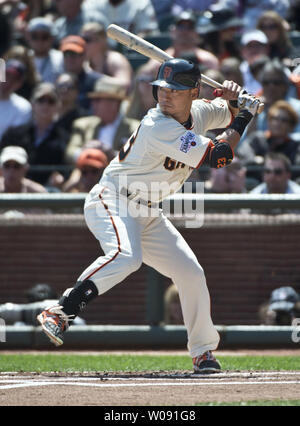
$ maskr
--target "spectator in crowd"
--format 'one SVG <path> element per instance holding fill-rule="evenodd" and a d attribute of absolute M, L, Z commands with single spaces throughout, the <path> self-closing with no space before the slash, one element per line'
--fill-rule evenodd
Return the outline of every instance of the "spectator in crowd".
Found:
<path fill-rule="evenodd" d="M 264 32 L 268 39 L 269 47 L 270 48 L 269 53 L 270 58 L 274 58 L 276 57 L 282 60 L 288 57 L 292 52 L 292 44 L 288 32 L 289 28 L 286 20 L 282 17 L 274 10 L 269 10 L 261 14 L 257 22 L 257 29 L 258 29 Z"/>
<path fill-rule="evenodd" d="M 203 38 L 204 44 L 209 51 L 213 52 L 221 63 L 226 58 L 233 56 L 239 59 L 240 51 L 236 37 L 240 28 L 243 26 L 243 20 L 236 15 L 233 10 L 222 8 L 211 13 L 206 25 L 200 21 L 198 24 L 198 32 Z"/>
<path fill-rule="evenodd" d="M 35 65 L 30 50 L 26 47 L 22 45 L 18 44 L 13 46 L 5 53 L 4 58 L 6 62 L 10 59 L 15 59 L 19 61 L 24 65 L 25 69 L 24 79 L 22 84 L 20 88 L 18 89 L 16 93 L 21 96 L 30 101 L 33 91 L 35 87 L 40 81 L 40 79 L 35 67 Z"/>
<path fill-rule="evenodd" d="M 108 24 L 116 24 L 133 33 L 143 37 L 152 33 L 159 31 L 158 23 L 151 0 L 138 0 L 140 1 L 132 0 L 90 0 L 90 7 L 93 7 L 108 19 Z"/>
<path fill-rule="evenodd" d="M 183 319 L 182 312 L 179 295 L 178 290 L 173 282 L 166 290 L 164 296 L 164 324 L 183 325 Z"/>
<path fill-rule="evenodd" d="M 250 30 L 255 28 L 257 21 L 262 14 L 267 11 L 271 10 L 275 11 L 284 18 L 287 16 L 290 6 L 290 0 L 243 0 L 240 4 L 240 11 L 242 15 L 245 29 Z"/>
<path fill-rule="evenodd" d="M 268 117 L 267 130 L 262 132 L 262 130 L 253 132 L 247 137 L 237 150 L 244 164 L 262 164 L 265 156 L 268 152 L 280 152 L 288 157 L 292 164 L 300 164 L 299 151 L 299 142 L 294 140 L 290 135 L 297 124 L 298 124 L 299 116 L 290 104 L 283 100 L 275 102 L 269 109 L 267 116 Z"/>
<path fill-rule="evenodd" d="M 98 183 L 102 175 L 104 170 L 108 164 L 108 159 L 105 153 L 98 149 L 94 149 L 90 148 L 82 150 L 82 151 L 76 163 L 77 170 L 75 169 L 71 176 L 71 179 L 64 184 L 63 189 L 64 192 L 81 192 L 88 193 L 92 188 L 92 187 Z"/>
<path fill-rule="evenodd" d="M 259 78 L 260 80 L 260 75 L 266 64 L 270 62 L 270 57 L 265 55 L 261 55 L 254 59 L 251 63 L 249 67 L 251 73 L 255 80 L 259 82 L 260 83 Z M 256 92 L 255 96 L 260 96 L 262 95 L 262 91 L 263 89 L 259 90 L 261 91 Z"/>
<path fill-rule="evenodd" d="M 25 15 L 26 21 L 28 22 L 32 19 L 38 17 L 47 17 L 51 18 L 51 21 L 53 19 L 56 12 L 57 12 L 53 0 L 26 0 L 27 10 L 26 8 Z"/>
<path fill-rule="evenodd" d="M 38 17 L 29 21 L 27 32 L 27 38 L 30 48 L 32 49 L 35 67 L 39 75 L 42 82 L 49 82 L 54 83 L 59 75 L 63 72 L 64 67 L 63 62 L 63 53 L 53 47 L 55 37 L 54 28 L 54 24 L 49 19 L 42 17 Z"/>
<path fill-rule="evenodd" d="M 36 318 L 39 313 L 52 304 L 57 302 L 59 297 L 50 285 L 41 283 L 34 286 L 27 291 L 26 290 L 25 296 L 28 302 L 23 304 L 17 303 L 5 303 L 0 305 L 0 317 L 4 320 L 6 325 L 31 325 L 35 326 L 38 325 Z M 77 316 L 75 325 L 82 325 L 86 322 L 81 318 Z"/>
<path fill-rule="evenodd" d="M 300 31 L 300 0 L 292 0 L 294 1 L 290 2 L 290 6 L 286 16 L 285 17 L 289 25 L 291 31 Z"/>
<path fill-rule="evenodd" d="M 66 159 L 69 163 L 74 164 L 82 148 L 88 141 L 97 139 L 101 141 L 104 149 L 112 149 L 116 152 L 120 149 L 137 128 L 139 124 L 138 120 L 127 118 L 121 111 L 121 106 L 127 95 L 124 86 L 116 84 L 109 76 L 103 76 L 96 83 L 94 89 L 89 95 L 92 102 L 92 108 L 94 116 L 81 118 L 74 121 L 71 137 L 66 150 Z"/>
<path fill-rule="evenodd" d="M 8 23 L 11 31 L 11 43 L 19 42 L 22 36 L 22 31 L 25 25 L 24 23 L 24 19 L 21 18 L 21 16 L 24 12 L 24 2 L 17 0 L 0 0 L 0 8 Z"/>
<path fill-rule="evenodd" d="M 196 29 L 196 18 L 194 14 L 188 11 L 186 11 L 177 16 L 174 23 L 170 28 L 172 43 L 170 47 L 165 52 L 171 56 L 188 60 L 198 63 L 201 69 L 219 69 L 219 62 L 216 56 L 212 53 L 199 47 L 200 39 Z M 155 59 L 149 59 L 149 69 L 153 69 L 153 73 L 157 73 L 160 65 Z"/>
<path fill-rule="evenodd" d="M 210 193 L 247 193 L 246 178 L 246 174 L 247 170 L 242 164 L 239 158 L 236 155 L 232 162 L 229 166 L 219 169 L 210 169 L 210 178 L 206 181 L 204 186 L 205 192 Z"/>
<path fill-rule="evenodd" d="M 55 86 L 50 83 L 40 83 L 36 88 L 32 96 L 33 119 L 26 124 L 13 128 L 8 129 L 3 136 L 0 148 L 10 145 L 15 145 L 22 146 L 26 151 L 28 155 L 30 165 L 47 165 L 51 166 L 63 164 L 65 148 L 68 135 L 65 129 L 57 126 L 58 107 L 59 103 Z M 51 171 L 36 171 L 30 170 L 27 176 L 43 185 L 47 185 L 51 175 Z"/>
<path fill-rule="evenodd" d="M 233 81 L 240 85 L 242 87 L 244 86 L 244 82 L 242 73 L 240 69 L 241 62 L 238 58 L 234 57 L 228 57 L 223 60 L 220 66 L 220 71 L 226 80 Z"/>
<path fill-rule="evenodd" d="M 159 28 L 161 32 L 166 32 L 169 30 L 169 26 L 173 23 L 174 17 L 172 14 L 172 7 L 174 0 L 151 0 L 151 2 L 154 8 L 156 17 L 158 21 Z"/>
<path fill-rule="evenodd" d="M 262 31 L 258 30 L 251 30 L 243 34 L 241 38 L 241 54 L 242 60 L 240 68 L 243 78 L 244 83 L 244 87 L 248 92 L 252 94 L 256 94 L 262 88 L 260 82 L 255 79 L 250 70 L 250 66 L 254 60 L 263 55 L 268 57 L 269 53 L 269 49 L 268 40 L 266 36 Z"/>
<path fill-rule="evenodd" d="M 292 193 L 300 194 L 300 186 L 296 183 L 291 180 L 291 162 L 284 154 L 272 152 L 273 153 L 268 153 L 265 157 L 263 176 L 263 183 L 260 184 L 251 191 L 251 193 L 256 194 L 294 194 Z"/>
<path fill-rule="evenodd" d="M 16 92 L 22 85 L 25 79 L 26 69 L 23 63 L 17 60 L 8 60 L 6 63 L 6 82 L 0 82 L 0 139 L 1 139 L 6 130 L 10 127 L 17 126 L 26 123 L 31 119 L 32 109 L 30 102 L 24 98 L 16 94 Z"/>
<path fill-rule="evenodd" d="M 261 324 L 270 325 L 292 325 L 294 319 L 300 317 L 300 295 L 296 292 L 294 288 L 290 286 L 283 286 L 276 289 L 272 291 L 271 295 L 268 301 L 260 306 L 258 313 Z"/>
<path fill-rule="evenodd" d="M 238 8 L 239 3 L 238 0 L 173 0 L 172 11 L 174 15 L 177 15 L 183 11 L 188 9 L 192 10 L 199 15 L 201 12 L 213 11 L 218 10 L 223 8 L 230 9 L 236 11 Z"/>
<path fill-rule="evenodd" d="M 4 54 L 9 48 L 11 46 L 13 34 L 12 27 L 12 25 L 6 13 L 4 13 L 0 3 L 0 57 L 2 58 Z"/>
<path fill-rule="evenodd" d="M 93 150 L 91 151 L 100 150 L 101 161 L 107 159 L 107 164 L 109 164 L 111 160 L 115 157 L 115 151 L 111 149 L 105 149 L 105 148 L 100 140 L 95 139 L 93 140 L 89 140 L 84 144 L 82 148 L 79 152 L 78 157 L 80 156 L 83 151 Z M 70 175 L 67 180 L 61 186 L 62 191 L 69 192 L 69 188 L 77 187 L 78 183 L 81 179 L 81 173 L 80 169 L 76 165 L 78 160 L 77 160 L 73 169 Z"/>
<path fill-rule="evenodd" d="M 300 101 L 297 97 L 297 91 L 295 85 L 290 80 L 281 62 L 275 59 L 266 64 L 259 75 L 259 79 L 262 85 L 262 97 L 265 107 L 262 113 L 256 116 L 247 131 L 247 136 L 251 131 L 258 130 L 267 130 L 267 116 L 269 108 L 276 102 L 279 100 L 285 100 L 291 105 L 300 117 Z M 298 121 L 293 133 L 300 132 L 300 122 Z"/>
<path fill-rule="evenodd" d="M 81 30 L 81 35 L 86 43 L 86 58 L 88 61 L 91 68 L 98 73 L 105 74 L 115 78 L 118 84 L 123 84 L 129 92 L 132 83 L 133 71 L 130 63 L 126 57 L 122 54 L 109 48 L 105 27 L 98 23 L 94 22 L 85 24 Z"/>
<path fill-rule="evenodd" d="M 82 0 L 53 0 L 59 14 L 59 17 L 55 20 L 54 25 L 56 36 L 58 41 L 60 41 L 68 36 L 75 35 L 79 34 L 82 26 L 88 22 L 98 22 L 106 27 L 108 23 L 105 15 L 95 8 L 90 6 L 90 1 L 86 2 Z"/>
<path fill-rule="evenodd" d="M 75 74 L 77 76 L 79 87 L 79 105 L 86 110 L 90 110 L 90 101 L 87 95 L 87 93 L 92 91 L 95 83 L 101 75 L 96 72 L 85 66 L 85 58 L 86 44 L 84 40 L 79 36 L 68 36 L 62 40 L 60 48 L 63 53 L 64 59 L 64 70 L 69 73 Z"/>
<path fill-rule="evenodd" d="M 1 173 L 0 180 L 0 193 L 43 193 L 47 192 L 45 188 L 38 183 L 26 178 L 27 173 L 29 169 L 28 156 L 24 148 L 17 146 L 7 146 L 1 151 L 0 158 Z"/>
<path fill-rule="evenodd" d="M 198 60 L 199 65 L 203 68 L 219 69 L 219 62 L 216 56 L 212 53 L 199 47 L 200 39 L 197 31 L 196 22 L 196 18 L 194 14 L 188 11 L 186 12 L 182 12 L 175 20 L 175 24 L 171 28 L 172 45 L 165 52 L 174 57 L 181 57 L 188 52 L 195 54 Z"/>
<path fill-rule="evenodd" d="M 62 73 L 57 79 L 55 84 L 59 100 L 58 120 L 57 125 L 63 128 L 70 134 L 72 129 L 73 122 L 77 119 L 84 116 L 88 116 L 89 112 L 80 106 L 78 102 L 79 92 L 79 86 L 77 76 L 73 74 L 67 73 Z"/>
<path fill-rule="evenodd" d="M 89 149 L 97 149 L 101 151 L 107 156 L 108 162 L 115 158 L 116 154 L 115 150 L 105 147 L 103 143 L 100 140 L 96 139 L 91 139 L 93 140 L 88 140 L 83 146 L 82 150 Z"/>
<path fill-rule="evenodd" d="M 156 103 L 153 96 L 153 89 L 150 83 L 155 80 L 156 76 L 156 70 L 154 71 L 150 63 L 149 67 L 149 62 L 146 63 L 138 68 L 135 74 L 134 82 L 134 86 L 130 97 L 126 111 L 126 116 L 133 119 L 141 120 L 146 114 L 149 109 L 155 107 Z"/>

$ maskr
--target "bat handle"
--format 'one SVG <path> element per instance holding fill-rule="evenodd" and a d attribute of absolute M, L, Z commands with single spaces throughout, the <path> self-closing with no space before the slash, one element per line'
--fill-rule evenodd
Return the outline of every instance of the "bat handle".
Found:
<path fill-rule="evenodd" d="M 223 93 L 222 90 L 218 89 L 216 89 L 213 91 L 213 95 L 216 97 L 221 97 Z"/>

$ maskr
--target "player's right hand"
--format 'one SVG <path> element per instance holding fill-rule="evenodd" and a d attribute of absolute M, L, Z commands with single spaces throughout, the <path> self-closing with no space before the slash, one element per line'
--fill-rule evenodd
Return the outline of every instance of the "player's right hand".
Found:
<path fill-rule="evenodd" d="M 260 104 L 260 100 L 258 99 L 254 96 L 245 91 L 242 91 L 239 95 L 237 100 L 238 102 L 238 106 L 240 110 L 246 110 L 250 112 L 253 116 L 256 114 Z"/>

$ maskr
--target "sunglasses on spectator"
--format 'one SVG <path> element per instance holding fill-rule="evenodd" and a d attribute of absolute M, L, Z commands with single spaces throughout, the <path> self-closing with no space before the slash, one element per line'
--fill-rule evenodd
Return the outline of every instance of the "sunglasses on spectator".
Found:
<path fill-rule="evenodd" d="M 278 25 L 274 23 L 275 24 L 264 24 L 260 26 L 261 30 L 273 30 L 278 28 Z"/>
<path fill-rule="evenodd" d="M 49 40 L 51 36 L 49 35 L 51 34 L 44 33 L 46 34 L 31 33 L 31 39 L 35 41 L 45 41 Z"/>
<path fill-rule="evenodd" d="M 82 37 L 86 43 L 89 43 L 97 41 L 97 39 L 95 37 L 91 36 L 83 35 Z"/>
<path fill-rule="evenodd" d="M 76 52 L 71 50 L 67 50 L 63 52 L 64 57 L 74 58 L 78 58 L 83 56 L 83 54 L 81 53 Z"/>
<path fill-rule="evenodd" d="M 41 104 L 48 103 L 50 105 L 55 105 L 57 101 L 53 97 L 47 96 L 42 96 L 42 97 L 37 99 L 36 101 Z"/>
<path fill-rule="evenodd" d="M 281 176 L 281 175 L 286 172 L 285 171 L 284 169 L 278 168 L 273 169 L 265 168 L 264 171 L 265 174 L 273 174 L 277 176 Z"/>
<path fill-rule="evenodd" d="M 23 166 L 21 164 L 14 162 L 6 162 L 8 163 L 4 163 L 3 166 L 4 169 L 13 169 L 18 170 L 22 168 Z"/>
<path fill-rule="evenodd" d="M 292 123 L 292 120 L 286 117 L 275 116 L 271 116 L 269 119 L 270 120 L 283 122 L 281 123 Z"/>
<path fill-rule="evenodd" d="M 282 85 L 286 83 L 282 80 L 263 80 L 262 83 L 262 85 L 266 86 L 267 85 Z"/>

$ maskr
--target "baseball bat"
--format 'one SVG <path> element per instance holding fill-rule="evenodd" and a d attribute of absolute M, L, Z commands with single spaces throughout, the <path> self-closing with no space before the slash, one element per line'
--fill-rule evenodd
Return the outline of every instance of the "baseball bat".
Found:
<path fill-rule="evenodd" d="M 110 24 L 107 29 L 107 35 L 111 38 L 115 40 L 129 48 L 136 51 L 145 56 L 149 58 L 154 59 L 161 63 L 168 60 L 173 59 L 173 57 L 161 49 L 151 43 L 132 33 L 119 26 L 114 24 Z M 216 89 L 223 89 L 223 85 L 219 83 L 203 74 L 201 74 L 201 79 L 203 82 Z M 263 109 L 265 105 L 261 103 L 259 107 L 258 112 L 259 114 Z"/>

